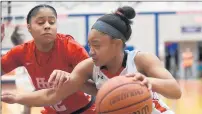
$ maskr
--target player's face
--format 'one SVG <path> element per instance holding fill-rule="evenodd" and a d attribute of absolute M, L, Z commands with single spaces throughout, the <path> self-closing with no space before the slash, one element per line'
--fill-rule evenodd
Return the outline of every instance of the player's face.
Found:
<path fill-rule="evenodd" d="M 89 36 L 88 41 L 90 50 L 90 54 L 96 66 L 102 66 L 107 64 L 108 63 L 115 57 L 117 48 L 116 49 L 116 45 L 111 38 L 111 37 L 94 29 L 92 29 L 89 34 Z"/>
<path fill-rule="evenodd" d="M 40 42 L 38 43 L 45 44 L 50 43 L 54 41 L 56 37 L 57 29 L 56 20 L 57 22 L 56 17 L 53 12 L 50 8 L 40 8 L 36 15 L 36 16 L 31 17 L 31 22 L 29 23 L 32 23 L 28 25 L 28 29 L 32 35 L 36 43 Z"/>

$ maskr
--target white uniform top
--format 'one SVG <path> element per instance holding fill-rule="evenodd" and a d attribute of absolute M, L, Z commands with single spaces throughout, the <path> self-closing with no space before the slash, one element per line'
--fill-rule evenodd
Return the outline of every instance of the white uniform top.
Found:
<path fill-rule="evenodd" d="M 174 114 L 174 112 L 172 112 L 166 104 L 160 99 L 158 94 L 156 92 L 152 92 L 153 105 L 153 109 L 152 114 Z M 126 66 L 119 75 L 124 75 L 129 73 L 133 73 L 137 72 L 136 66 L 134 62 L 134 58 L 136 55 L 138 51 L 134 50 L 135 51 L 127 51 L 126 49 L 127 57 Z M 108 76 L 107 76 L 99 69 L 101 68 L 94 65 L 93 72 L 93 79 L 96 85 L 96 88 L 99 89 L 100 89 L 103 84 L 109 79 Z"/>

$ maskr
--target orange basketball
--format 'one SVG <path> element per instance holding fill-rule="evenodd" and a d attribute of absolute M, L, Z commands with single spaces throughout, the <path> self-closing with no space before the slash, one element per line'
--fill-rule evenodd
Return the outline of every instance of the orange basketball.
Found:
<path fill-rule="evenodd" d="M 133 81 L 131 78 L 133 77 L 117 76 L 107 81 L 100 89 L 96 97 L 96 110 L 98 114 L 151 114 L 152 110 L 152 100 L 150 92 L 146 86 L 140 85 L 140 82 L 138 81 Z"/>

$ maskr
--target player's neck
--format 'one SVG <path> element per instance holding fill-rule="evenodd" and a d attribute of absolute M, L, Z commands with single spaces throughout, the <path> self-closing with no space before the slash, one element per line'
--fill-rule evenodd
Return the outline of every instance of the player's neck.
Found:
<path fill-rule="evenodd" d="M 123 59 L 124 57 L 124 53 L 120 53 L 120 55 L 115 57 L 111 62 L 110 60 L 110 63 L 106 65 L 108 72 L 112 73 L 110 74 L 115 74 L 119 71 L 122 66 Z"/>
<path fill-rule="evenodd" d="M 52 43 L 45 44 L 41 44 L 35 43 L 36 46 L 39 51 L 44 52 L 48 52 L 53 48 L 54 42 L 50 42 Z"/>

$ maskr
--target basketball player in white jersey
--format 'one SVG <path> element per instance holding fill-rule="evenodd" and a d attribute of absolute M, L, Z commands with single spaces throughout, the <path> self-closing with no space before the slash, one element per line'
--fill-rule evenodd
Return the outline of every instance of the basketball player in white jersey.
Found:
<path fill-rule="evenodd" d="M 171 74 L 163 67 L 159 59 L 153 54 L 135 51 L 124 51 L 125 43 L 129 38 L 132 32 L 130 24 L 131 24 L 131 19 L 135 17 L 135 12 L 133 8 L 125 6 L 126 7 L 118 8 L 116 12 L 111 14 L 107 14 L 99 18 L 92 27 L 91 32 L 90 30 L 88 41 L 90 48 L 90 55 L 93 57 L 83 61 L 76 66 L 70 76 L 68 81 L 58 88 L 51 88 L 37 91 L 27 94 L 15 95 L 11 93 L 2 95 L 2 101 L 9 103 L 18 103 L 26 105 L 37 106 L 50 105 L 56 103 L 77 91 L 81 88 L 88 79 L 92 79 L 95 83 L 95 87 L 99 90 L 102 85 L 109 79 L 115 76 L 121 76 L 132 73 L 129 78 L 133 80 L 139 80 L 150 88 L 149 85 L 153 86 L 152 87 L 153 109 L 152 114 L 174 114 L 165 103 L 160 100 L 158 94 L 160 94 L 167 98 L 174 99 L 179 99 L 181 96 L 181 92 L 180 88 L 178 84 Z M 57 72 L 53 72 L 48 82 L 57 81 L 55 75 L 61 71 L 57 70 Z M 96 95 L 96 90 L 93 94 Z"/>

